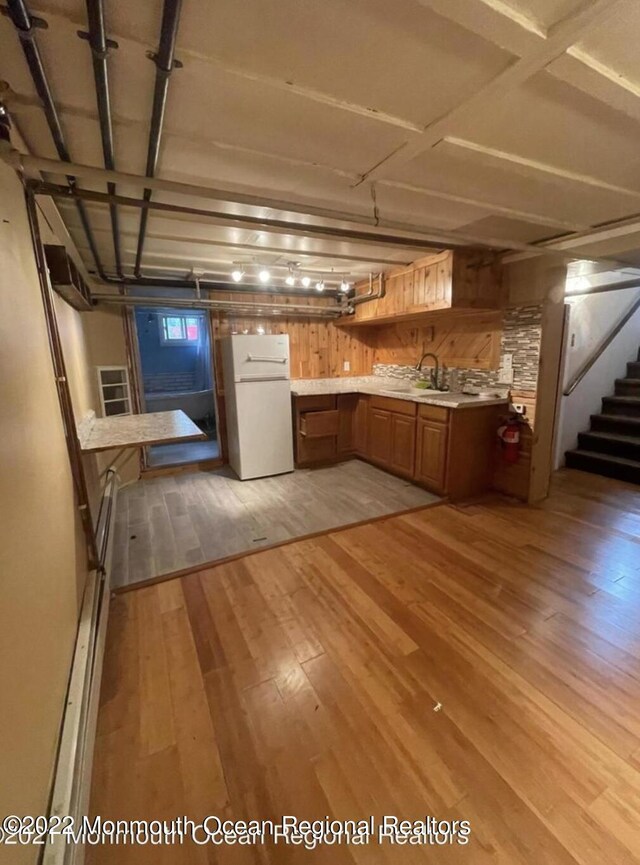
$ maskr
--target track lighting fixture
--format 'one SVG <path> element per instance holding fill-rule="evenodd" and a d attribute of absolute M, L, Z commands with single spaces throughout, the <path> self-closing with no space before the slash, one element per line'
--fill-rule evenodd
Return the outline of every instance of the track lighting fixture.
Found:
<path fill-rule="evenodd" d="M 340 287 L 341 292 L 345 293 L 349 292 L 350 288 L 350 284 L 344 278 L 341 282 Z"/>
<path fill-rule="evenodd" d="M 324 291 L 325 286 L 324 281 L 323 279 L 320 279 L 316 284 L 315 286 L 317 291 L 321 292 Z"/>
<path fill-rule="evenodd" d="M 244 271 L 237 267 L 232 271 L 231 275 L 234 282 L 239 283 L 242 279 L 244 275 Z"/>
<path fill-rule="evenodd" d="M 295 286 L 296 280 L 294 267 L 294 263 L 289 263 L 288 268 L 288 273 L 285 279 L 285 284 L 291 287 Z"/>
<path fill-rule="evenodd" d="M 266 268 L 262 268 L 258 273 L 258 277 L 261 283 L 267 283 L 270 281 L 271 277 L 270 271 Z"/>
<path fill-rule="evenodd" d="M 310 277 L 306 276 L 305 276 L 301 279 L 301 283 L 304 288 L 308 288 L 310 286 L 311 282 L 311 281 Z"/>

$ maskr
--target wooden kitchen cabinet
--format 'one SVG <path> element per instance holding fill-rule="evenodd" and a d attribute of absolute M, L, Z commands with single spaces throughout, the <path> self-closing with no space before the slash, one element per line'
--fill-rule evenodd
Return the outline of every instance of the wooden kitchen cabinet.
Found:
<path fill-rule="evenodd" d="M 417 418 L 417 438 L 415 472 L 415 480 L 433 492 L 441 494 L 445 492 L 446 483 L 447 453 L 449 427 L 446 422 Z"/>
<path fill-rule="evenodd" d="M 363 303 L 357 306 L 353 315 L 338 321 L 340 325 L 377 324 L 414 320 L 436 313 L 460 310 L 467 314 L 471 310 L 494 310 L 503 308 L 505 300 L 500 259 L 496 253 L 489 250 L 467 249 L 455 249 L 427 256 L 406 267 L 398 268 L 386 274 L 384 283 L 385 291 L 384 297 Z M 356 284 L 356 294 L 365 294 L 369 289 L 369 282 Z"/>
<path fill-rule="evenodd" d="M 337 446 L 337 455 L 341 458 L 347 458 L 356 452 L 356 417 L 359 400 L 359 395 L 355 393 L 349 393 L 347 394 L 338 394 L 337 399 L 338 423 Z"/>
<path fill-rule="evenodd" d="M 467 409 L 453 409 L 378 395 L 351 394 L 294 397 L 294 429 L 297 466 L 310 466 L 334 462 L 358 456 L 396 475 L 409 478 L 434 493 L 447 496 L 454 501 L 482 493 L 491 487 L 496 433 L 504 405 L 478 406 Z"/>
<path fill-rule="evenodd" d="M 391 463 L 392 433 L 392 415 L 389 411 L 371 406 L 369 413 L 368 455 L 371 460 L 384 468 L 389 468 Z"/>
<path fill-rule="evenodd" d="M 354 439 L 354 450 L 355 454 L 364 458 L 368 456 L 369 398 L 367 395 L 359 394 L 356 407 L 355 406 L 353 431 Z"/>
<path fill-rule="evenodd" d="M 414 472 L 416 431 L 416 422 L 415 417 L 392 413 L 391 452 L 390 467 L 392 471 L 398 474 L 412 477 Z"/>
<path fill-rule="evenodd" d="M 374 462 L 394 473 L 410 477 L 413 475 L 415 453 L 416 403 L 380 396 L 374 396 L 369 400 L 368 457 Z"/>
<path fill-rule="evenodd" d="M 302 467 L 336 461 L 337 454 L 338 413 L 336 409 L 336 395 L 313 395 L 293 397 L 294 457 L 296 465 Z"/>
<path fill-rule="evenodd" d="M 357 445 L 356 415 L 359 403 L 359 395 L 355 393 L 350 394 L 299 396 L 293 397 L 294 450 L 296 466 L 304 467 L 329 463 L 348 458 L 356 453 Z"/>

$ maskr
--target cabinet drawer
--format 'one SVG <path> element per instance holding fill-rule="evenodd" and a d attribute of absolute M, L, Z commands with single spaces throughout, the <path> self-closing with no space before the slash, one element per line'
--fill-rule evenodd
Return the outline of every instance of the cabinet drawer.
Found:
<path fill-rule="evenodd" d="M 334 409 L 327 411 L 311 411 L 300 415 L 300 425 L 299 430 L 301 435 L 308 438 L 320 438 L 324 437 L 337 436 L 339 429 L 339 411 Z"/>
<path fill-rule="evenodd" d="M 417 404 L 408 400 L 398 399 L 376 395 L 371 397 L 370 402 L 371 408 L 379 409 L 409 416 L 416 417 Z"/>
<path fill-rule="evenodd" d="M 428 405 L 419 405 L 418 417 L 429 420 L 447 423 L 449 418 L 449 409 L 440 406 Z"/>
<path fill-rule="evenodd" d="M 336 396 L 332 394 L 317 394 L 319 395 L 299 396 L 295 396 L 295 407 L 300 412 L 315 411 L 330 410 L 336 408 Z"/>

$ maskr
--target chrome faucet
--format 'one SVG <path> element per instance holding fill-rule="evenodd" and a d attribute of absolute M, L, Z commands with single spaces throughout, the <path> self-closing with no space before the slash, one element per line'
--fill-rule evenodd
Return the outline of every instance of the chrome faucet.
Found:
<path fill-rule="evenodd" d="M 439 390 L 439 361 L 437 355 L 431 352 L 425 352 L 417 363 L 415 369 L 420 372 L 422 371 L 422 365 L 425 358 L 430 357 L 434 359 L 434 369 L 430 371 L 430 379 L 432 388 L 435 390 Z"/>

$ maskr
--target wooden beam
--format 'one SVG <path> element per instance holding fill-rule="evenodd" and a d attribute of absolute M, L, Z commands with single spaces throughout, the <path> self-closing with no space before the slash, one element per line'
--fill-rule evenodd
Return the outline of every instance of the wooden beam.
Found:
<path fill-rule="evenodd" d="M 517 59 L 491 80 L 441 117 L 428 124 L 420 135 L 409 140 L 394 150 L 363 174 L 359 183 L 380 179 L 394 166 L 410 161 L 448 135 L 453 134 L 474 114 L 490 108 L 492 104 L 542 70 L 553 60 L 564 53 L 588 32 L 603 21 L 622 0 L 596 0 L 587 6 L 580 8 L 574 15 L 559 22 L 550 29 L 546 39 L 542 41 L 529 53 Z"/>
<path fill-rule="evenodd" d="M 640 191 L 617 185 L 592 176 L 562 168 L 537 160 L 478 144 L 474 142 L 454 137 L 445 137 L 436 146 L 438 150 L 451 148 L 460 151 L 465 151 L 481 161 L 491 164 L 501 162 L 517 167 L 519 173 L 539 179 L 540 174 L 547 174 L 568 182 L 577 183 L 632 198 L 640 200 Z"/>

